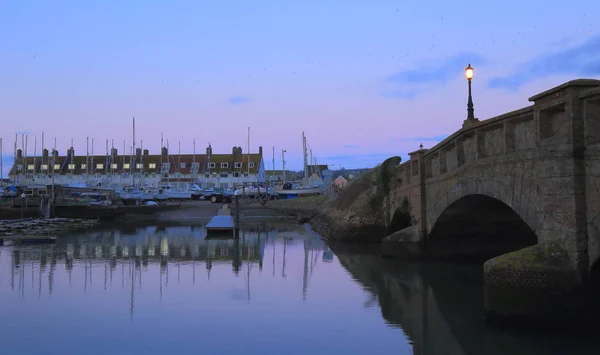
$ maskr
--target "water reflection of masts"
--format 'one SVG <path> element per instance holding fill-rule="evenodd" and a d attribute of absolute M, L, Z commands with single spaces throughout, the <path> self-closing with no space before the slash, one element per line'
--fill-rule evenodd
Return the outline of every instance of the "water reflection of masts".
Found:
<path fill-rule="evenodd" d="M 308 241 L 309 240 L 305 239 L 303 245 L 304 243 L 304 258 L 303 279 L 303 285 L 302 290 L 303 300 L 306 300 L 308 277 L 308 249 L 307 245 Z"/>
<path fill-rule="evenodd" d="M 282 260 L 283 258 L 282 269 L 282 277 L 286 277 L 285 271 L 286 261 L 286 254 L 287 240 L 284 236 L 283 245 L 283 253 Z"/>

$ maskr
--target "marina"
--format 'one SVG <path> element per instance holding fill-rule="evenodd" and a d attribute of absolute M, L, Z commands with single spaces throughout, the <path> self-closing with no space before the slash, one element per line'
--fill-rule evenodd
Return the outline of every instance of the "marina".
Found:
<path fill-rule="evenodd" d="M 136 141 L 135 117 L 132 122 L 132 142 L 129 148 L 129 154 L 124 154 L 128 145 L 124 141 L 121 155 L 113 141 L 105 140 L 105 155 L 95 154 L 94 139 L 86 138 L 86 155 L 76 155 L 72 140 L 66 154 L 61 156 L 56 148 L 56 137 L 51 152 L 46 148 L 45 135 L 41 134 L 41 155 L 38 156 L 37 135 L 33 140 L 33 154 L 29 156 L 30 142 L 27 134 L 15 135 L 14 145 L 15 152 L 13 165 L 8 172 L 8 180 L 0 184 L 0 217 L 5 219 L 39 217 L 79 218 L 110 220 L 133 214 L 138 215 L 150 215 L 178 208 L 183 201 L 209 201 L 214 204 L 231 203 L 234 197 L 257 200 L 284 199 L 322 194 L 328 188 L 330 181 L 324 181 L 328 166 L 317 165 L 304 133 L 302 133 L 303 169 L 304 179 L 300 181 L 287 181 L 285 171 L 285 150 L 282 150 L 282 175 L 278 181 L 265 180 L 265 163 L 262 146 L 258 146 L 258 153 L 250 153 L 250 128 L 248 134 L 247 152 L 243 152 L 241 147 L 233 147 L 230 154 L 213 153 L 210 142 L 203 154 L 197 154 L 195 140 L 192 154 L 181 154 L 181 141 L 176 154 L 171 154 L 169 141 L 161 134 L 161 154 L 153 155 L 143 147 L 143 140 Z M 273 147 L 273 169 L 275 152 Z"/>

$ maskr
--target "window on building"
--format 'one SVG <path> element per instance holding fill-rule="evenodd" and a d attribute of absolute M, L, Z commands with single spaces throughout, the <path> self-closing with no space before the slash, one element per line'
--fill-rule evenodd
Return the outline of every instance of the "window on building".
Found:
<path fill-rule="evenodd" d="M 243 177 L 247 177 L 250 175 L 247 173 L 242 174 L 245 176 Z"/>
<path fill-rule="evenodd" d="M 226 163 L 222 162 L 220 165 L 221 168 L 228 168 L 228 163 Z"/>
<path fill-rule="evenodd" d="M 60 168 L 60 164 L 54 164 L 54 170 L 59 170 Z"/>
<path fill-rule="evenodd" d="M 99 169 L 104 169 L 104 164 L 100 163 L 98 163 L 97 165 L 96 163 L 96 168 Z"/>
<path fill-rule="evenodd" d="M 111 163 L 111 169 L 114 169 L 112 170 L 118 169 L 118 164 L 113 163 L 112 165 Z"/>
<path fill-rule="evenodd" d="M 235 162 L 234 164 L 234 168 L 240 168 L 242 167 L 242 163 L 240 162 Z"/>
<path fill-rule="evenodd" d="M 228 176 L 228 174 L 226 173 L 222 173 L 221 172 L 220 177 L 225 178 L 229 177 Z"/>
<path fill-rule="evenodd" d="M 215 168 L 216 164 L 213 162 L 212 162 L 208 164 L 209 168 Z"/>
<path fill-rule="evenodd" d="M 173 175 L 177 178 L 180 178 L 181 177 L 181 173 L 180 172 L 177 172 Z"/>
<path fill-rule="evenodd" d="M 149 169 L 156 169 L 156 163 L 151 163 L 148 165 Z"/>
<path fill-rule="evenodd" d="M 33 164 L 29 164 L 28 166 L 28 170 L 33 171 L 34 169 L 34 165 Z"/>
<path fill-rule="evenodd" d="M 191 163 L 191 171 L 194 172 L 198 172 L 199 168 L 199 164 L 198 162 L 195 162 Z"/>
<path fill-rule="evenodd" d="M 17 165 L 17 170 L 23 170 L 23 165 L 19 165 L 21 164 Z"/>
<path fill-rule="evenodd" d="M 184 162 L 182 163 L 180 163 L 180 167 L 181 169 L 186 168 L 186 163 Z"/>
<path fill-rule="evenodd" d="M 240 177 L 240 173 L 238 172 L 234 172 L 233 175 L 233 177 L 238 178 L 236 177 Z"/>
<path fill-rule="evenodd" d="M 206 178 L 210 178 L 210 174 L 204 174 L 205 179 Z"/>
<path fill-rule="evenodd" d="M 68 164 L 68 169 L 70 170 L 74 170 L 76 165 L 74 164 Z"/>
<path fill-rule="evenodd" d="M 42 170 L 48 170 L 48 165 L 46 164 L 42 164 L 41 167 Z"/>
<path fill-rule="evenodd" d="M 164 171 L 169 171 L 170 169 L 170 163 L 162 163 L 161 170 Z"/>
<path fill-rule="evenodd" d="M 143 168 L 143 164 L 141 163 L 137 163 L 136 165 L 136 169 L 142 169 Z"/>
<path fill-rule="evenodd" d="M 87 168 L 87 164 L 81 164 L 81 169 L 84 170 Z"/>
<path fill-rule="evenodd" d="M 249 166 L 250 168 L 254 168 L 255 167 L 255 163 L 253 162 L 249 162 Z"/>
<path fill-rule="evenodd" d="M 124 169 L 130 169 L 130 164 L 129 163 L 125 163 L 123 166 Z"/>

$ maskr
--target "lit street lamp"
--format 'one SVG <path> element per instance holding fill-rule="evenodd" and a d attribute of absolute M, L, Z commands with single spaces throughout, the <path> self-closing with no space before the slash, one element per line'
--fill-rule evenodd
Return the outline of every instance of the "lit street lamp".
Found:
<path fill-rule="evenodd" d="M 472 87 L 471 82 L 474 75 L 474 70 L 471 66 L 470 63 L 465 70 L 465 75 L 467 79 L 468 83 L 468 99 L 467 110 L 468 112 L 467 119 L 474 119 L 474 110 L 472 96 Z"/>
<path fill-rule="evenodd" d="M 463 128 L 471 124 L 478 122 L 479 120 L 475 118 L 474 113 L 474 108 L 472 96 L 472 80 L 474 76 L 474 70 L 469 63 L 465 70 L 465 76 L 468 82 L 468 92 L 467 115 L 467 119 L 463 123 Z"/>

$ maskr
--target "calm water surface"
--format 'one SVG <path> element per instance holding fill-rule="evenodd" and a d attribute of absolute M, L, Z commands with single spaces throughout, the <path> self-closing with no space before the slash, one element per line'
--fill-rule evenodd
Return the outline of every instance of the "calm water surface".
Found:
<path fill-rule="evenodd" d="M 62 239 L 56 245 L 0 247 L 0 344 L 3 354 L 195 354 L 375 354 L 382 351 L 393 354 L 593 354 L 599 349 L 600 342 L 589 336 L 546 336 L 500 331 L 487 327 L 481 318 L 482 297 L 480 267 L 467 266 L 406 264 L 382 259 L 376 255 L 338 247 L 331 250 L 313 233 L 303 227 L 293 225 L 283 228 L 259 227 L 243 231 L 241 240 L 206 240 L 202 227 L 146 227 L 127 230 L 110 230 Z"/>

